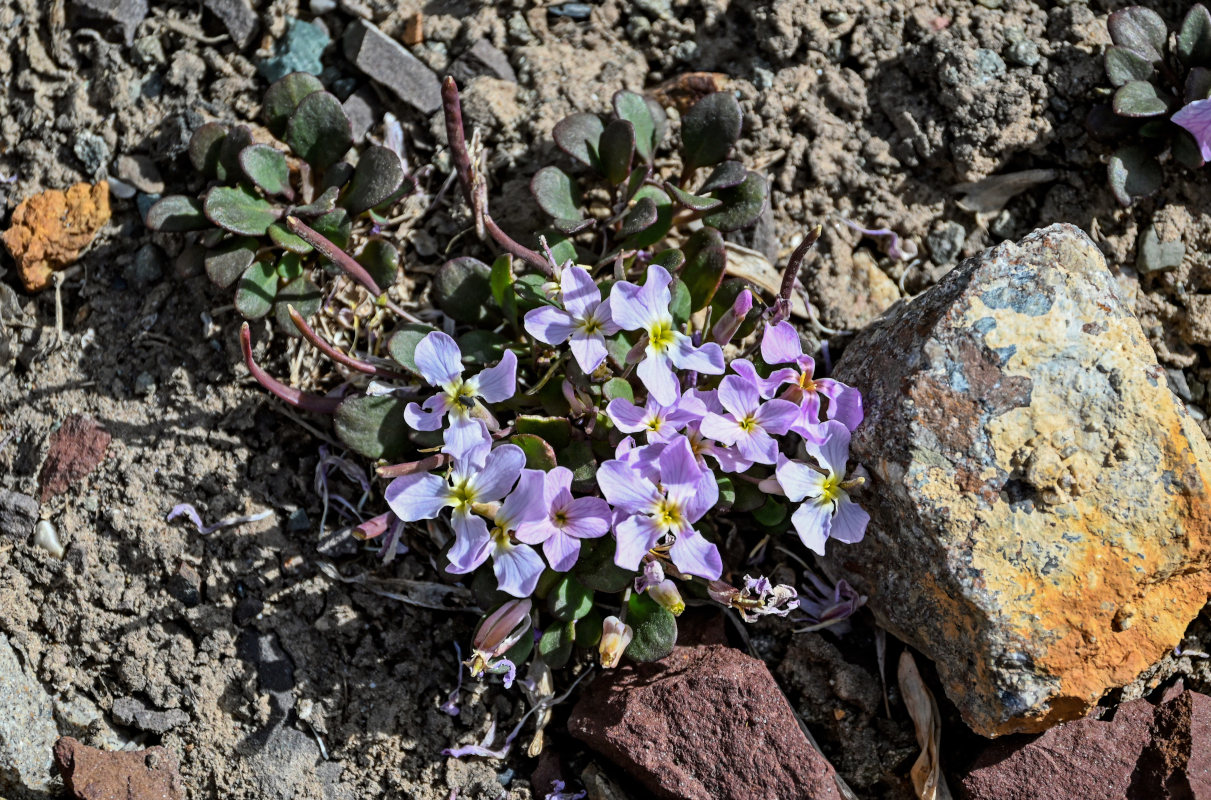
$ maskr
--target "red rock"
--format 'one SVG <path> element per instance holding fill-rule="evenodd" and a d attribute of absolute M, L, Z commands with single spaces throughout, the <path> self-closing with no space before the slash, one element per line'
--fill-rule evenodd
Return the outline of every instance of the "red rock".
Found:
<path fill-rule="evenodd" d="M 65 419 L 59 430 L 51 435 L 49 451 L 43 463 L 39 479 L 42 502 L 67 490 L 71 484 L 90 474 L 103 459 L 112 436 L 99 426 L 93 418 L 81 415 L 71 415 Z"/>
<path fill-rule="evenodd" d="M 679 800 L 767 800 L 771 798 L 822 800 L 840 797 L 833 768 L 805 737 L 789 705 L 764 663 L 726 646 L 704 645 L 695 647 L 676 647 L 671 655 L 659 662 L 626 666 L 595 679 L 573 711 L 568 723 L 570 732 L 640 781 L 657 797 Z"/>
<path fill-rule="evenodd" d="M 158 746 L 139 751 L 106 752 L 84 745 L 72 737 L 62 737 L 56 743 L 54 749 L 55 762 L 63 777 L 67 791 L 79 800 L 184 800 L 184 791 L 178 769 L 178 759 L 166 748 Z"/>

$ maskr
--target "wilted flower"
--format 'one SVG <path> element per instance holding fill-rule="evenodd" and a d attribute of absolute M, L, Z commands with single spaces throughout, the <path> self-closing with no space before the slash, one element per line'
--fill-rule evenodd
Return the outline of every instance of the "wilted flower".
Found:
<path fill-rule="evenodd" d="M 675 616 L 679 616 L 685 609 L 685 604 L 674 581 L 666 578 L 658 583 L 648 587 L 647 592 L 652 599 Z"/>
<path fill-rule="evenodd" d="M 755 578 L 745 575 L 745 588 L 739 589 L 722 581 L 712 581 L 708 586 L 708 595 L 717 602 L 736 609 L 744 621 L 751 623 L 763 616 L 771 615 L 784 616 L 799 606 L 798 594 L 794 587 L 784 584 L 774 585 L 766 578 L 762 576 Z"/>
<path fill-rule="evenodd" d="M 499 659 L 519 642 L 524 635 L 529 635 L 532 624 L 531 611 L 533 602 L 528 598 L 507 601 L 481 621 L 472 640 L 473 654 L 467 663 L 473 677 L 477 677 L 486 671 L 490 671 Z"/>
<path fill-rule="evenodd" d="M 838 421 L 830 420 L 821 425 L 822 442 L 805 441 L 806 449 L 826 471 L 822 472 L 807 464 L 780 456 L 776 472 L 777 481 L 792 502 L 804 501 L 792 515 L 792 522 L 804 545 L 820 555 L 825 555 L 825 541 L 830 537 L 846 543 L 855 543 L 862 540 L 870 515 L 851 500 L 847 490 L 861 484 L 863 479 L 846 480 L 845 474 L 850 436 L 848 429 Z"/>
<path fill-rule="evenodd" d="M 552 306 L 541 306 L 528 312 L 523 320 L 526 330 L 539 341 L 554 345 L 570 340 L 569 346 L 581 369 L 587 374 L 592 373 L 605 360 L 607 353 L 604 337 L 618 332 L 619 327 L 611 317 L 610 299 L 602 300 L 600 290 L 586 269 L 578 265 L 563 269 L 560 287 L 565 311 Z"/>
<path fill-rule="evenodd" d="M 633 631 L 631 627 L 625 624 L 616 616 L 607 616 L 603 622 L 603 630 L 599 646 L 599 657 L 602 668 L 615 668 L 633 637 Z"/>
<path fill-rule="evenodd" d="M 805 621 L 809 623 L 807 627 L 797 629 L 796 632 L 805 632 L 831 627 L 838 633 L 845 633 L 850 627 L 848 620 L 868 599 L 859 593 L 842 578 L 834 586 L 809 571 L 808 576 L 812 584 L 804 594 L 799 605 L 801 611 L 807 614 Z"/>

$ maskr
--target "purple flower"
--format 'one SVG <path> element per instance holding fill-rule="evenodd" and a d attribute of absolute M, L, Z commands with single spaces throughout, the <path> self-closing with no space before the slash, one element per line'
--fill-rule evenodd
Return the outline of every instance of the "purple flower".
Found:
<path fill-rule="evenodd" d="M 461 352 L 454 340 L 445 333 L 434 331 L 425 336 L 416 346 L 415 359 L 418 370 L 427 382 L 443 391 L 426 400 L 423 405 L 409 403 L 405 410 L 405 422 L 415 430 L 431 431 L 440 429 L 446 414 L 450 416 L 450 427 L 446 434 L 447 450 L 457 456 L 481 442 L 488 440 L 486 426 L 472 414 L 481 398 L 489 402 L 499 402 L 514 396 L 516 389 L 516 355 L 506 349 L 500 363 L 464 380 Z"/>
<path fill-rule="evenodd" d="M 796 369 L 786 368 L 775 371 L 766 381 L 775 383 L 774 388 L 785 383 L 796 384 L 782 396 L 801 405 L 803 416 L 794 429 L 811 439 L 810 427 L 819 423 L 820 395 L 824 395 L 829 401 L 825 417 L 842 422 L 851 431 L 856 429 L 863 419 L 862 399 L 859 391 L 832 379 L 813 379 L 814 360 L 803 353 L 798 335 L 790 323 L 784 321 L 772 326 L 766 326 L 761 345 L 761 355 L 767 364 L 795 363 Z"/>
<path fill-rule="evenodd" d="M 564 310 L 551 306 L 542 306 L 528 312 L 524 319 L 524 327 L 535 338 L 548 344 L 556 345 L 570 339 L 570 348 L 577 362 L 586 374 L 595 371 L 607 357 L 607 350 L 604 337 L 619 332 L 619 326 L 611 319 L 610 299 L 602 300 L 599 288 L 585 269 L 579 266 L 569 266 L 562 271 L 561 288 Z"/>
<path fill-rule="evenodd" d="M 671 405 L 661 405 L 653 395 L 649 395 L 646 405 L 641 409 L 623 398 L 614 398 L 607 407 L 607 414 L 617 429 L 626 433 L 646 432 L 648 442 L 666 441 L 691 422 L 701 419 L 706 410 L 701 401 L 693 397 L 680 397 Z"/>
<path fill-rule="evenodd" d="M 671 406 L 679 395 L 678 384 L 673 368 L 686 369 L 705 374 L 722 374 L 724 370 L 723 352 L 719 345 L 712 342 L 695 348 L 689 336 L 677 330 L 670 310 L 671 294 L 668 288 L 672 278 L 662 266 L 649 265 L 645 283 L 641 286 L 624 281 L 616 283 L 611 292 L 610 300 L 613 319 L 623 330 L 642 330 L 647 336 L 646 356 L 639 364 L 637 373 L 651 394 L 661 405 Z"/>
<path fill-rule="evenodd" d="M 539 517 L 518 525 L 515 538 L 527 544 L 542 544 L 544 553 L 552 569 L 564 573 L 573 567 L 578 557 L 582 539 L 601 537 L 609 531 L 612 513 L 606 501 L 593 497 L 573 498 L 571 492 L 572 472 L 564 467 L 556 467 L 545 474 Z"/>
<path fill-rule="evenodd" d="M 667 548 L 667 556 L 681 572 L 713 580 L 722 573 L 722 562 L 717 548 L 691 526 L 718 500 L 718 486 L 712 473 L 701 470 L 685 437 L 679 437 L 663 446 L 659 456 L 659 484 L 644 476 L 632 465 L 620 460 L 607 461 L 600 466 L 597 476 L 599 486 L 606 498 L 616 510 L 614 528 L 617 544 L 615 563 L 623 568 L 637 570 L 643 555 L 656 547 Z"/>
<path fill-rule="evenodd" d="M 1193 137 L 1197 143 L 1204 161 L 1211 161 L 1211 99 L 1201 99 L 1189 103 L 1176 112 L 1171 118 L 1172 122 L 1186 129 Z"/>
<path fill-rule="evenodd" d="M 722 381 L 718 390 L 718 399 L 727 413 L 708 413 L 703 417 L 700 427 L 701 434 L 724 444 L 735 447 L 742 457 L 755 463 L 774 464 L 778 454 L 778 442 L 771 436 L 785 434 L 801 415 L 800 408 L 793 403 L 783 400 L 769 400 L 762 403 L 757 386 L 736 375 L 727 375 Z"/>
<path fill-rule="evenodd" d="M 862 480 L 846 481 L 845 474 L 850 438 L 849 430 L 841 422 L 830 420 L 821 424 L 822 442 L 805 441 L 806 449 L 824 469 L 824 473 L 806 464 L 780 456 L 776 470 L 777 481 L 792 502 L 804 501 L 792 516 L 792 522 L 804 545 L 820 555 L 824 555 L 826 539 L 833 538 L 849 544 L 862 540 L 870 515 L 850 499 L 847 489 L 860 484 Z"/>
<path fill-rule="evenodd" d="M 467 528 L 467 535 L 458 538 L 448 554 L 450 564 L 447 570 L 454 574 L 464 574 L 474 571 L 491 556 L 499 589 L 516 597 L 526 597 L 532 593 L 544 568 L 543 560 L 531 546 L 514 540 L 514 532 L 523 524 L 539 517 L 542 513 L 544 473 L 538 470 L 521 469 L 516 488 L 495 510 L 491 532 L 482 517 L 473 517 Z"/>
<path fill-rule="evenodd" d="M 693 452 L 701 468 L 706 472 L 710 469 L 704 457 L 709 456 L 715 460 L 721 470 L 726 472 L 737 473 L 747 471 L 754 463 L 746 459 L 735 448 L 713 440 L 701 433 L 701 419 L 687 425 L 684 435 L 690 443 Z M 683 395 L 683 399 L 693 396 L 695 400 L 702 403 L 706 411 L 721 414 L 725 413 L 725 409 L 717 398 L 718 392 L 714 390 L 705 391 L 693 389 Z"/>

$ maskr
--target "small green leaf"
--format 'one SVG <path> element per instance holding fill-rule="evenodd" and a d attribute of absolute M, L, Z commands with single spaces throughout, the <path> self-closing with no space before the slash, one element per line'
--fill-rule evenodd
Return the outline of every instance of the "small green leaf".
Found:
<path fill-rule="evenodd" d="M 215 186 L 207 193 L 203 206 L 204 213 L 215 224 L 231 232 L 251 236 L 265 236 L 268 226 L 279 218 L 281 212 L 266 200 L 254 194 L 242 186 L 237 187 Z"/>
<path fill-rule="evenodd" d="M 573 623 L 566 623 L 562 625 L 552 625 L 543 632 L 538 644 L 539 654 L 548 667 L 554 670 L 560 669 L 566 665 L 571 655 L 575 637 L 575 627 Z"/>
<path fill-rule="evenodd" d="M 627 624 L 631 626 L 635 635 L 624 653 L 634 661 L 642 663 L 659 660 L 672 652 L 677 636 L 677 623 L 673 614 L 649 598 L 647 594 L 633 593 L 628 601 Z"/>
<path fill-rule="evenodd" d="M 731 508 L 735 501 L 736 495 L 735 483 L 731 477 L 724 475 L 716 475 L 716 479 L 719 491 L 719 497 L 716 508 L 720 510 L 727 510 Z"/>
<path fill-rule="evenodd" d="M 569 622 L 580 619 L 589 613 L 593 606 L 593 592 L 569 574 L 561 580 L 547 597 L 548 609 L 553 616 L 562 622 Z"/>
<path fill-rule="evenodd" d="M 674 273 L 682 267 L 686 260 L 684 252 L 680 249 L 674 248 L 670 248 L 656 253 L 652 258 L 650 263 L 656 265 L 664 267 L 670 274 Z"/>
<path fill-rule="evenodd" d="M 391 243 L 383 239 L 376 238 L 368 240 L 356 260 L 364 267 L 379 287 L 385 290 L 394 284 L 398 275 L 400 259 L 398 249 Z"/>
<path fill-rule="evenodd" d="M 262 144 L 253 144 L 243 149 L 239 156 L 240 165 L 245 175 L 266 194 L 293 197 L 293 192 L 290 185 L 290 174 L 285 155 L 272 147 Z"/>
<path fill-rule="evenodd" d="M 548 471 L 558 466 L 554 450 L 547 442 L 538 436 L 531 434 L 516 434 L 510 438 L 510 442 L 521 448 L 526 457 L 526 467 L 530 469 Z"/>
<path fill-rule="evenodd" d="M 285 131 L 289 120 L 302 100 L 309 95 L 324 90 L 323 85 L 316 76 L 304 72 L 296 72 L 287 75 L 272 84 L 265 92 L 262 111 L 267 128 L 276 136 L 281 137 Z"/>
<path fill-rule="evenodd" d="M 313 229 L 327 238 L 340 248 L 344 249 L 348 247 L 352 230 L 352 222 L 344 208 L 338 208 L 315 219 L 311 225 Z"/>
<path fill-rule="evenodd" d="M 505 318 L 514 329 L 518 328 L 518 320 L 517 297 L 514 286 L 515 278 L 512 269 L 512 257 L 508 254 L 504 254 L 494 261 L 491 268 L 490 281 L 492 295 L 496 303 L 503 311 Z"/>
<path fill-rule="evenodd" d="M 394 195 L 403 183 L 404 174 L 399 156 L 387 147 L 371 146 L 362 152 L 345 196 L 343 202 L 350 215 L 354 217 L 382 203 Z"/>
<path fill-rule="evenodd" d="M 1125 47 L 1111 46 L 1105 52 L 1105 69 L 1112 86 L 1119 87 L 1129 82 L 1139 80 L 1148 80 L 1156 73 L 1153 63 L 1144 58 L 1134 51 Z"/>
<path fill-rule="evenodd" d="M 618 118 L 630 122 L 633 127 L 635 150 L 641 159 L 650 164 L 653 159 L 657 142 L 655 138 L 656 130 L 656 123 L 651 109 L 643 96 L 626 90 L 621 90 L 613 95 L 612 104 Z"/>
<path fill-rule="evenodd" d="M 613 185 L 618 185 L 624 182 L 630 174 L 635 151 L 635 132 L 631 123 L 623 118 L 609 123 L 601 136 L 599 154 L 601 166 L 607 180 Z"/>
<path fill-rule="evenodd" d="M 515 428 L 519 433 L 536 435 L 548 442 L 557 450 L 565 449 L 572 441 L 573 428 L 567 418 L 530 415 L 518 415 L 515 421 Z"/>
<path fill-rule="evenodd" d="M 540 207 L 553 218 L 563 220 L 579 220 L 583 216 L 580 209 L 581 201 L 579 191 L 574 180 L 560 169 L 552 166 L 548 166 L 539 170 L 534 176 L 531 182 L 531 191 Z"/>
<path fill-rule="evenodd" d="M 629 382 L 622 378 L 616 377 L 610 379 L 604 383 L 602 391 L 604 396 L 607 401 L 620 398 L 632 403 L 634 402 L 634 396 L 633 389 Z"/>
<path fill-rule="evenodd" d="M 409 449 L 408 437 L 409 429 L 404 420 L 404 411 L 407 401 L 391 396 L 364 396 L 354 395 L 341 402 L 337 409 L 335 417 L 335 431 L 341 442 L 364 457 L 391 461 L 402 457 Z"/>
<path fill-rule="evenodd" d="M 657 210 L 657 220 L 641 232 L 628 238 L 625 247 L 639 249 L 646 248 L 660 241 L 668 234 L 671 224 L 674 210 L 672 201 L 662 189 L 651 185 L 645 185 L 637 192 L 635 197 L 636 203 L 645 198 L 649 198 L 655 203 Z"/>
<path fill-rule="evenodd" d="M 280 328 L 289 335 L 296 336 L 301 335 L 289 315 L 289 308 L 293 307 L 305 320 L 313 317 L 319 312 L 323 298 L 323 293 L 317 285 L 304 277 L 299 277 L 281 286 L 277 293 L 274 308 L 275 317 Z"/>
<path fill-rule="evenodd" d="M 198 127 L 192 134 L 188 148 L 190 161 L 195 170 L 210 178 L 216 178 L 223 142 L 228 132 L 226 125 L 216 122 L 209 122 Z"/>
<path fill-rule="evenodd" d="M 1176 161 L 1189 169 L 1198 169 L 1205 165 L 1198 143 L 1188 131 L 1181 129 L 1175 132 L 1172 142 L 1172 150 L 1173 156 Z"/>
<path fill-rule="evenodd" d="M 321 188 L 324 192 L 333 187 L 341 189 L 352 179 L 355 171 L 355 167 L 347 161 L 342 160 L 333 164 L 323 171 L 323 179 L 321 183 Z"/>
<path fill-rule="evenodd" d="M 667 132 L 668 122 L 667 114 L 664 108 L 655 98 L 645 95 L 644 99 L 649 109 L 653 122 L 653 149 L 656 150 L 662 144 Z"/>
<path fill-rule="evenodd" d="M 351 124 L 337 98 L 326 91 L 317 91 L 308 95 L 301 100 L 288 122 L 285 137 L 286 141 L 294 152 L 314 167 L 321 169 L 337 163 L 353 144 Z"/>
<path fill-rule="evenodd" d="M 674 321 L 678 326 L 687 323 L 692 311 L 691 304 L 691 295 L 687 285 L 678 277 L 673 280 L 671 288 L 671 298 L 670 311 Z"/>
<path fill-rule="evenodd" d="M 289 231 L 282 222 L 273 222 L 268 229 L 269 238 L 277 245 L 291 252 L 302 255 L 311 252 L 312 248 L 306 241 Z"/>
<path fill-rule="evenodd" d="M 329 187 L 310 203 L 294 207 L 293 214 L 305 218 L 317 217 L 328 213 L 334 210 L 339 193 L 339 187 Z"/>
<path fill-rule="evenodd" d="M 709 211 L 721 205 L 722 201 L 717 198 L 713 197 L 698 196 L 682 190 L 669 182 L 665 182 L 665 187 L 676 200 L 683 205 L 695 211 Z"/>
<path fill-rule="evenodd" d="M 1132 49 L 1151 62 L 1162 61 L 1168 33 L 1167 27 L 1160 15 L 1150 9 L 1139 6 L 1131 6 L 1112 13 L 1108 19 L 1107 25 L 1113 44 Z"/>
<path fill-rule="evenodd" d="M 493 331 L 480 328 L 471 330 L 458 338 L 457 343 L 465 361 L 469 364 L 483 366 L 497 362 L 502 358 L 510 340 Z"/>
<path fill-rule="evenodd" d="M 577 263 L 578 257 L 575 245 L 569 237 L 553 231 L 540 231 L 545 237 L 552 255 L 556 262 L 562 266 L 568 262 Z"/>
<path fill-rule="evenodd" d="M 520 310 L 528 310 L 545 305 L 551 305 L 543 290 L 543 286 L 546 282 L 546 276 L 538 273 L 528 273 L 517 276 L 514 285 L 515 291 L 518 301 Z"/>
<path fill-rule="evenodd" d="M 604 130 L 604 124 L 596 114 L 581 112 L 562 119 L 553 128 L 552 135 L 558 147 L 575 159 L 585 165 L 597 169 L 599 164 L 597 155 L 601 136 Z"/>
<path fill-rule="evenodd" d="M 226 288 L 234 283 L 252 263 L 258 250 L 258 243 L 255 239 L 244 237 L 228 237 L 216 247 L 207 251 L 204 257 L 205 270 L 211 281 L 221 288 Z"/>
<path fill-rule="evenodd" d="M 711 302 L 723 279 L 727 264 L 727 255 L 723 238 L 719 231 L 711 227 L 705 227 L 690 236 L 684 246 L 686 262 L 680 276 L 689 290 L 691 311 L 697 311 L 705 307 Z"/>
<path fill-rule="evenodd" d="M 234 303 L 238 312 L 246 319 L 255 319 L 265 316 L 271 309 L 278 288 L 278 276 L 275 264 L 265 261 L 258 261 L 249 266 L 241 276 L 238 283 Z"/>
<path fill-rule="evenodd" d="M 623 237 L 633 236 L 640 233 L 656 222 L 658 217 L 658 209 L 654 200 L 650 197 L 642 197 L 635 202 L 622 221 L 619 230 L 619 235 Z"/>
<path fill-rule="evenodd" d="M 773 497 L 768 497 L 760 508 L 753 510 L 753 518 L 760 524 L 766 527 L 772 527 L 783 521 L 787 515 L 787 508 L 785 504 Z"/>
<path fill-rule="evenodd" d="M 460 322 L 473 323 L 483 319 L 486 313 L 485 305 L 491 296 L 491 270 L 487 265 L 471 257 L 459 257 L 445 262 L 438 270 L 433 280 L 431 289 L 437 306 L 450 317 Z"/>
<path fill-rule="evenodd" d="M 559 218 L 553 219 L 553 224 L 557 230 L 564 234 L 570 235 L 574 234 L 591 226 L 595 221 L 591 218 L 573 218 L 569 219 Z"/>
<path fill-rule="evenodd" d="M 303 270 L 300 255 L 286 251 L 279 260 L 276 269 L 279 277 L 282 282 L 288 282 L 293 281 L 302 276 Z"/>
<path fill-rule="evenodd" d="M 575 629 L 575 647 L 583 649 L 590 649 L 598 647 L 603 631 L 604 621 L 600 611 L 594 607 L 589 614 L 574 623 Z"/>
<path fill-rule="evenodd" d="M 735 484 L 735 498 L 732 509 L 736 513 L 752 512 L 764 505 L 768 496 L 755 485 L 746 481 L 742 481 Z"/>
<path fill-rule="evenodd" d="M 1189 72 L 1186 79 L 1184 95 L 1186 103 L 1211 98 L 1211 69 L 1203 67 L 1194 67 Z"/>
<path fill-rule="evenodd" d="M 734 187 L 717 190 L 716 195 L 722 202 L 721 206 L 703 218 L 704 224 L 726 232 L 734 231 L 755 223 L 764 210 L 767 198 L 767 185 L 764 177 L 758 173 L 750 171 L 744 182 Z"/>
<path fill-rule="evenodd" d="M 180 195 L 168 195 L 155 202 L 149 209 L 145 221 L 146 226 L 152 231 L 170 233 L 199 230 L 211 227 L 211 222 L 203 212 L 203 206 L 196 198 Z"/>
<path fill-rule="evenodd" d="M 566 447 L 557 451 L 558 464 L 569 469 L 573 472 L 573 488 L 579 491 L 586 491 L 591 489 L 595 479 L 597 468 L 597 463 L 591 444 L 586 441 L 573 441 Z"/>
<path fill-rule="evenodd" d="M 1166 113 L 1169 105 L 1167 100 L 1153 84 L 1147 81 L 1135 80 L 1125 84 L 1116 91 L 1113 100 L 1113 108 L 1116 114 L 1123 116 L 1136 118 L 1157 116 Z"/>
<path fill-rule="evenodd" d="M 1201 65 L 1211 61 L 1211 14 L 1203 4 L 1195 4 L 1189 10 L 1184 18 L 1177 37 L 1177 55 L 1185 65 Z"/>
<path fill-rule="evenodd" d="M 1160 189 L 1163 181 L 1163 173 L 1159 162 L 1144 147 L 1137 145 L 1130 145 L 1121 148 L 1113 153 L 1108 164 L 1108 176 L 1112 191 L 1119 203 L 1125 207 L 1130 205 L 1135 198 L 1150 196 Z"/>
<path fill-rule="evenodd" d="M 717 190 L 737 186 L 746 179 L 748 171 L 739 161 L 723 161 L 710 174 L 707 179 L 697 191 L 701 194 L 707 194 Z"/>
<path fill-rule="evenodd" d="M 614 563 L 615 547 L 614 537 L 608 535 L 600 538 L 582 540 L 581 552 L 571 573 L 588 589 L 609 593 L 613 593 L 621 591 L 630 585 L 636 572 L 619 567 Z"/>
<path fill-rule="evenodd" d="M 734 95 L 728 92 L 717 92 L 706 96 L 686 113 L 682 121 L 682 158 L 685 170 L 689 172 L 696 168 L 715 164 L 725 159 L 739 137 L 742 125 L 742 114 L 739 104 Z"/>
<path fill-rule="evenodd" d="M 240 181 L 243 173 L 239 160 L 239 156 L 243 149 L 253 144 L 252 132 L 247 125 L 238 125 L 231 128 L 219 144 L 218 160 L 215 166 L 215 175 L 220 182 L 233 182 Z"/>
<path fill-rule="evenodd" d="M 400 326 L 388 341 L 387 350 L 392 359 L 410 372 L 419 375 L 419 370 L 415 361 L 415 350 L 421 339 L 436 329 L 426 325 L 410 323 Z"/>

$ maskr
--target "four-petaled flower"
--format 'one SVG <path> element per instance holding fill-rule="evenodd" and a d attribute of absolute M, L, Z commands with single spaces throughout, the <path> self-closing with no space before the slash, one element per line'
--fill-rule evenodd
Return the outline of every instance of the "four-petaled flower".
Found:
<path fill-rule="evenodd" d="M 607 407 L 607 414 L 617 429 L 626 433 L 646 433 L 648 443 L 668 440 L 692 422 L 698 421 L 707 411 L 701 400 L 689 395 L 683 396 L 670 405 L 662 405 L 650 394 L 645 405 L 642 409 L 623 398 L 614 398 Z"/>
<path fill-rule="evenodd" d="M 468 535 L 456 541 L 448 555 L 450 563 L 448 571 L 454 574 L 465 574 L 474 571 L 491 555 L 499 589 L 516 597 L 526 597 L 532 593 L 544 568 L 543 560 L 532 547 L 516 540 L 515 535 L 520 526 L 537 518 L 542 512 L 541 504 L 543 495 L 544 473 L 538 470 L 522 469 L 515 489 L 494 509 L 491 531 L 482 517 L 475 517 L 468 529 Z"/>
<path fill-rule="evenodd" d="M 445 435 L 446 450 L 458 456 L 480 443 L 489 441 L 486 424 L 474 415 L 480 398 L 489 402 L 499 402 L 514 396 L 516 389 L 516 354 L 506 349 L 500 363 L 464 380 L 461 351 L 454 340 L 443 332 L 435 331 L 426 335 L 415 347 L 415 363 L 422 377 L 441 392 L 427 399 L 423 405 L 409 403 L 404 412 L 405 422 L 415 430 L 428 431 L 441 429 L 443 418 L 449 415 L 450 426 Z"/>
<path fill-rule="evenodd" d="M 544 305 L 530 311 L 525 315 L 524 326 L 533 337 L 548 344 L 556 345 L 570 339 L 570 349 L 578 364 L 586 374 L 592 374 L 608 356 L 604 337 L 619 332 L 619 326 L 612 320 L 609 299 L 602 301 L 600 290 L 586 269 L 579 266 L 571 266 L 563 270 L 561 281 L 561 291 L 564 309 Z"/>
<path fill-rule="evenodd" d="M 622 280 L 615 284 L 610 295 L 611 312 L 614 320 L 623 330 L 642 330 L 647 338 L 645 357 L 636 369 L 639 377 L 655 400 L 662 405 L 671 406 L 679 396 L 678 383 L 673 367 L 705 374 L 722 374 L 724 370 L 723 352 L 719 345 L 711 342 L 695 348 L 690 337 L 676 328 L 670 309 L 671 295 L 669 288 L 672 278 L 660 265 L 649 265 L 645 282 L 642 287 Z"/>
<path fill-rule="evenodd" d="M 572 471 L 564 467 L 556 467 L 546 473 L 538 516 L 517 526 L 516 539 L 527 544 L 542 544 L 544 553 L 552 569 L 558 572 L 566 572 L 574 566 L 579 554 L 582 539 L 600 537 L 609 532 L 611 520 L 611 511 L 606 501 L 595 497 L 573 497 L 571 493 Z"/>
<path fill-rule="evenodd" d="M 785 434 L 800 416 L 800 408 L 792 402 L 775 399 L 762 403 L 758 388 L 740 376 L 728 375 L 721 382 L 717 396 L 726 413 L 707 412 L 700 424 L 700 434 L 732 447 L 744 458 L 755 463 L 774 464 L 778 453 L 778 442 L 771 436 Z"/>
<path fill-rule="evenodd" d="M 782 394 L 783 398 L 800 404 L 803 416 L 793 429 L 810 439 L 817 436 L 811 427 L 819 423 L 820 394 L 829 400 L 825 413 L 826 418 L 841 421 L 849 431 L 854 431 L 863 419 L 862 398 L 858 390 L 830 378 L 813 379 L 814 360 L 803 353 L 802 346 L 797 333 L 790 323 L 783 321 L 774 326 L 766 326 L 761 344 L 761 355 L 767 364 L 795 363 L 795 367 L 776 370 L 759 385 L 769 397 L 783 384 L 789 383 L 793 386 Z"/>
<path fill-rule="evenodd" d="M 821 424 L 822 442 L 805 441 L 809 454 L 825 469 L 823 473 L 807 464 L 780 456 L 776 470 L 777 481 L 792 502 L 803 501 L 792 517 L 792 522 L 804 545 L 820 555 L 825 555 L 825 542 L 830 537 L 846 543 L 855 543 L 862 540 L 870 515 L 850 499 L 847 489 L 861 483 L 863 479 L 847 480 L 845 474 L 851 432 L 840 422 L 831 419 Z"/>

